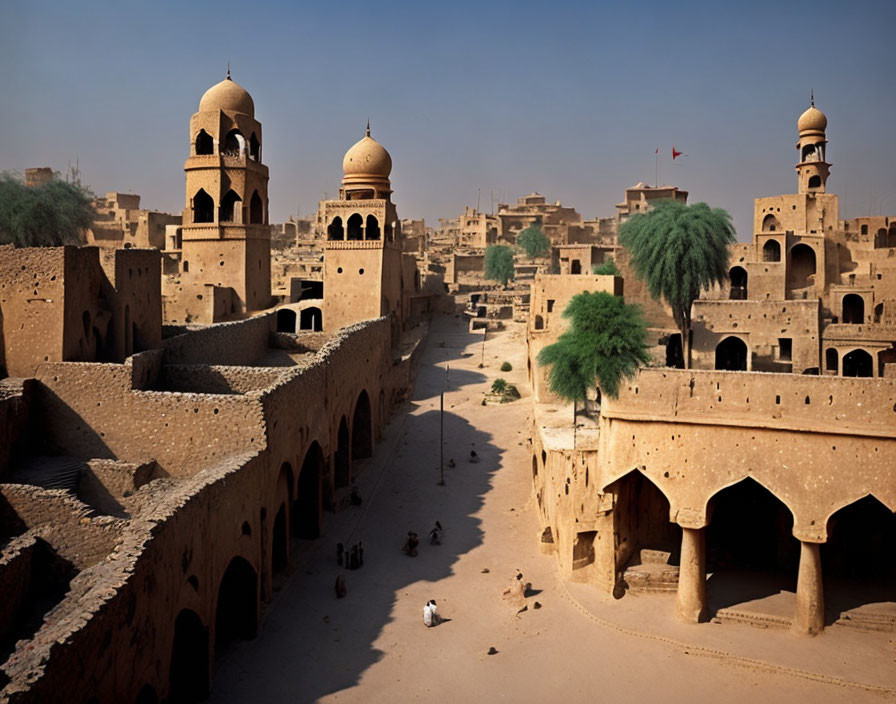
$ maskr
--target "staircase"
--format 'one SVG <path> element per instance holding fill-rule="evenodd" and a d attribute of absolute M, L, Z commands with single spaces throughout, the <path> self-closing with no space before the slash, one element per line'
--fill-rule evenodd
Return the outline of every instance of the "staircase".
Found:
<path fill-rule="evenodd" d="M 672 552 L 658 549 L 648 549 L 644 548 L 632 559 L 624 573 L 624 578 L 629 590 L 634 593 L 676 592 L 679 579 L 679 566 L 670 564 Z"/>

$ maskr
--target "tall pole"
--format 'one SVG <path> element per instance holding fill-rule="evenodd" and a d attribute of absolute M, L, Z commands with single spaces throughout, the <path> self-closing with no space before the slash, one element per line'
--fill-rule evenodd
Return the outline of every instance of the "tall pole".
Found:
<path fill-rule="evenodd" d="M 439 486 L 445 486 L 444 475 L 444 463 L 443 459 L 444 451 L 444 393 L 447 382 L 450 366 L 446 364 L 446 373 L 445 378 L 440 396 L 440 479 L 438 483 Z"/>
<path fill-rule="evenodd" d="M 658 147 L 655 153 L 655 187 L 658 187 Z"/>
<path fill-rule="evenodd" d="M 484 354 L 485 342 L 487 334 L 487 321 L 486 325 L 483 329 L 483 338 L 481 354 L 481 360 L 479 368 L 484 368 Z"/>

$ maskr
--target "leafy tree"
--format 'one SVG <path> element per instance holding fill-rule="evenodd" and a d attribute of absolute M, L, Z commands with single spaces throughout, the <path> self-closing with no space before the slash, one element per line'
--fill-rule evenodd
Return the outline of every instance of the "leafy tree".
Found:
<path fill-rule="evenodd" d="M 593 266 L 592 270 L 594 275 L 606 275 L 621 276 L 621 273 L 615 262 L 612 258 L 609 258 L 601 264 Z"/>
<path fill-rule="evenodd" d="M 544 234 L 541 227 L 538 223 L 534 223 L 518 233 L 516 243 L 533 262 L 535 258 L 545 256 L 550 252 L 551 244 L 549 239 Z"/>
<path fill-rule="evenodd" d="M 55 178 L 44 185 L 28 188 L 19 176 L 9 172 L 5 172 L 0 175 L 0 244 L 13 244 L 20 247 L 39 246 L 56 246 L 66 244 L 80 244 L 84 242 L 83 231 L 92 225 L 94 213 L 91 203 L 92 193 L 79 185 Z"/>
<path fill-rule="evenodd" d="M 512 364 L 506 361 L 504 362 L 503 362 L 500 368 L 500 371 L 504 372 L 508 372 L 512 370 Z"/>
<path fill-rule="evenodd" d="M 672 310 L 674 319 L 682 335 L 683 354 L 686 368 L 690 363 L 691 306 L 702 290 L 727 279 L 729 257 L 728 246 L 736 241 L 730 215 L 724 209 L 710 208 L 705 202 L 688 206 L 680 201 L 659 201 L 650 211 L 634 215 L 620 227 L 619 242 L 631 253 L 631 263 L 636 274 L 644 280 L 652 296 L 656 299 L 664 298 Z"/>
<path fill-rule="evenodd" d="M 502 378 L 497 378 L 493 383 L 491 388 L 491 392 L 495 394 L 503 394 L 507 389 L 508 383 Z"/>
<path fill-rule="evenodd" d="M 509 246 L 501 245 L 491 245 L 486 248 L 484 260 L 484 271 L 487 279 L 498 281 L 506 287 L 507 282 L 514 279 L 514 270 L 513 251 Z"/>
<path fill-rule="evenodd" d="M 557 342 L 542 349 L 538 357 L 539 364 L 551 366 L 547 380 L 552 391 L 562 398 L 576 402 L 585 400 L 587 391 L 597 381 L 602 391 L 612 397 L 617 396 L 622 379 L 633 376 L 639 366 L 649 361 L 646 345 L 646 326 L 638 306 L 625 303 L 622 298 L 603 292 L 585 292 L 574 296 L 562 315 L 570 321 L 570 328 L 560 335 Z"/>

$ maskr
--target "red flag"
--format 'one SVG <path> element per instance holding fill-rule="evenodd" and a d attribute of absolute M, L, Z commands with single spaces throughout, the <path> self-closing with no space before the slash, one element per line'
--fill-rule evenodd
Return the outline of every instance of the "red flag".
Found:
<path fill-rule="evenodd" d="M 684 152 L 677 151 L 673 145 L 672 152 L 673 156 L 673 160 L 678 157 L 684 154 L 682 153 Z"/>
<path fill-rule="evenodd" d="M 655 151 L 656 154 L 658 154 L 658 146 Z"/>

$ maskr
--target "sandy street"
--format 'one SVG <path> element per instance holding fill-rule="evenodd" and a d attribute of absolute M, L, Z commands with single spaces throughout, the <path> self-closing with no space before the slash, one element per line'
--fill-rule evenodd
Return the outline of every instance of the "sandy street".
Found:
<path fill-rule="evenodd" d="M 668 597 L 608 599 L 585 585 L 563 586 L 552 558 L 537 553 L 538 526 L 531 499 L 529 454 L 526 448 L 530 402 L 526 380 L 525 340 L 521 326 L 487 337 L 484 369 L 480 369 L 481 337 L 467 333 L 465 319 L 434 318 L 412 400 L 396 409 L 372 459 L 364 461 L 357 484 L 364 503 L 325 517 L 323 538 L 296 546 L 292 571 L 266 609 L 260 637 L 238 644 L 217 661 L 212 702 L 595 702 L 835 702 L 885 701 L 886 694 L 713 657 L 708 653 L 736 652 L 743 658 L 785 666 L 791 670 L 892 687 L 896 686 L 893 639 L 882 634 L 829 633 L 811 641 L 780 632 L 733 625 L 686 626 L 675 622 Z M 504 406 L 481 406 L 483 393 L 499 375 L 518 385 L 524 399 Z M 519 569 L 534 586 L 522 614 L 500 596 Z M 365 565 L 355 572 L 337 567 L 335 546 L 340 540 L 347 545 L 363 541 Z M 446 486 L 439 486 L 439 392 L 445 379 L 445 364 L 451 365 L 445 402 L 445 443 Z M 433 598 L 446 622 L 429 630 L 422 624 L 422 607 Z M 418 556 L 411 559 L 399 549 L 409 529 L 422 538 Z M 437 519 L 446 528 L 442 545 L 432 547 L 424 538 Z M 341 571 L 346 575 L 347 598 L 336 600 L 333 582 Z M 514 371 L 500 374 L 498 368 L 507 359 Z M 470 449 L 475 449 L 482 461 L 469 463 Z"/>

